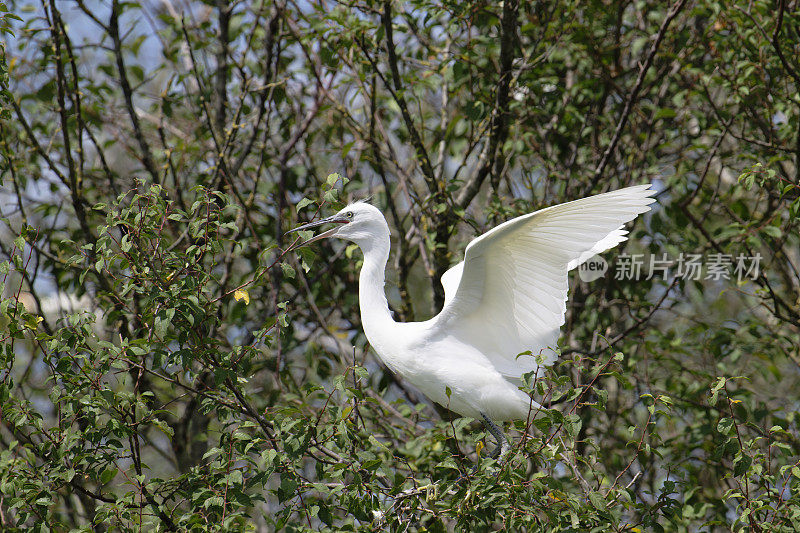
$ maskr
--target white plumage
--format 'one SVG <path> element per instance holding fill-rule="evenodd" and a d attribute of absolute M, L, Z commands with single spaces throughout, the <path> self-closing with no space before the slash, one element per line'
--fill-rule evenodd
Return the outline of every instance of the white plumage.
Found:
<path fill-rule="evenodd" d="M 359 280 L 359 299 L 363 327 L 370 344 L 386 365 L 434 401 L 464 416 L 484 419 L 496 437 L 498 429 L 491 422 L 526 418 L 533 403 L 530 397 L 518 388 L 522 375 L 554 362 L 556 357 L 555 347 L 565 318 L 569 271 L 596 254 L 616 246 L 627 238 L 622 226 L 648 210 L 654 191 L 643 184 L 554 206 L 507 221 L 472 241 L 467 247 L 464 260 L 448 270 L 442 278 L 445 295 L 445 305 L 438 315 L 425 322 L 397 323 L 391 317 L 384 291 L 384 272 L 389 256 L 390 232 L 382 213 L 375 207 L 362 202 L 351 204 L 332 217 L 302 226 L 294 231 L 329 223 L 338 224 L 335 228 L 316 236 L 305 243 L 332 236 L 354 241 L 361 249 L 365 257 Z"/>

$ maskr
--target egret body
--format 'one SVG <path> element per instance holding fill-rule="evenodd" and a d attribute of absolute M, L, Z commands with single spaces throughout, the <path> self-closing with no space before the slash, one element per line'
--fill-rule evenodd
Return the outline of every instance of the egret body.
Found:
<path fill-rule="evenodd" d="M 565 319 L 569 271 L 598 253 L 610 249 L 627 238 L 622 226 L 650 208 L 654 191 L 643 184 L 550 207 L 505 222 L 472 241 L 467 247 L 464 260 L 447 271 L 441 279 L 446 294 L 442 312 L 425 322 L 398 323 L 392 317 L 384 291 L 385 269 L 390 253 L 390 230 L 381 212 L 371 204 L 355 202 L 330 217 L 298 227 L 292 232 L 327 224 L 336 225 L 302 244 L 330 236 L 354 241 L 363 252 L 364 259 L 359 278 L 359 305 L 364 333 L 377 354 L 389 368 L 434 401 L 463 416 L 482 419 L 499 444 L 493 455 L 503 457 L 511 447 L 494 421 L 526 419 L 532 406 L 537 407 L 528 394 L 519 389 L 523 375 L 555 362 L 557 338 Z"/>

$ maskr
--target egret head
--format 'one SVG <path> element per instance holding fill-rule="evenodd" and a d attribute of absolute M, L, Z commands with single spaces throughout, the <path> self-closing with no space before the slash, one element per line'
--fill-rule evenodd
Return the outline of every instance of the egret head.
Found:
<path fill-rule="evenodd" d="M 384 217 L 379 209 L 363 201 L 359 201 L 349 205 L 330 217 L 306 224 L 291 230 L 288 233 L 309 229 L 326 224 L 335 224 L 335 227 L 321 233 L 302 243 L 304 245 L 328 237 L 336 237 L 352 241 L 359 245 L 364 250 L 370 248 L 373 243 L 380 240 L 388 241 L 389 229 Z"/>

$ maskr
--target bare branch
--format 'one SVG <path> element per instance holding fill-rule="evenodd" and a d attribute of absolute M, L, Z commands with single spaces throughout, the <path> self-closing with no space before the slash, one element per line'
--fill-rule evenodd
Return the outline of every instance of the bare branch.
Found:
<path fill-rule="evenodd" d="M 644 62 L 640 67 L 637 79 L 627 99 L 613 136 L 593 174 L 587 193 L 595 188 L 601 178 L 620 139 L 625 126 L 643 85 L 646 75 L 652 64 L 669 26 L 685 5 L 686 0 L 678 0 L 669 10 L 660 28 Z"/>

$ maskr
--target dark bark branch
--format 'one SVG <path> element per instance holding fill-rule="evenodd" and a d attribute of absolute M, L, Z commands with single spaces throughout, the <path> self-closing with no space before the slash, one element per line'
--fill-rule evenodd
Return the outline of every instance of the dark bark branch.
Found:
<path fill-rule="evenodd" d="M 79 76 L 71 41 L 63 21 L 60 16 L 60 13 L 56 12 L 54 18 L 54 23 L 58 23 L 58 30 L 63 40 L 67 55 L 66 58 L 69 64 L 72 77 L 72 89 L 70 94 L 73 104 L 73 113 L 77 120 L 77 124 L 78 128 L 76 138 L 78 146 L 78 155 L 79 161 L 78 172 L 81 177 L 84 175 L 85 151 L 83 147 L 83 137 L 82 132 L 87 130 L 83 117 L 81 102 L 81 91 L 79 85 Z"/>
<path fill-rule="evenodd" d="M 54 0 L 50 0 L 51 15 L 53 19 L 51 25 L 51 34 L 53 38 L 56 52 L 57 97 L 64 149 L 64 153 L 67 163 L 69 181 L 68 186 L 73 207 L 80 226 L 85 235 L 89 236 L 93 235 L 88 224 L 84 201 L 80 194 L 81 184 L 81 178 L 76 167 L 72 156 L 71 139 L 69 133 L 69 128 L 65 94 L 66 88 L 66 78 L 61 53 L 61 32 L 60 15 L 56 8 Z M 91 255 L 94 257 L 94 247 Z"/>
<path fill-rule="evenodd" d="M 384 0 L 384 9 L 382 15 L 382 21 L 386 36 L 386 46 L 393 85 L 386 84 L 400 109 L 402 117 L 416 152 L 423 173 L 431 193 L 441 195 L 444 191 L 444 183 L 438 183 L 428 154 L 418 130 L 415 126 L 403 94 L 403 88 L 394 44 L 392 22 L 391 0 Z"/>
<path fill-rule="evenodd" d="M 193 50 L 191 41 L 183 18 L 181 21 L 181 28 L 184 38 L 189 56 L 193 75 L 200 93 L 201 109 L 201 113 L 212 139 L 214 146 L 214 153 L 217 161 L 214 167 L 214 173 L 210 180 L 210 188 L 224 192 L 225 185 L 230 178 L 230 174 L 227 165 L 224 147 L 220 139 L 221 131 L 217 131 L 216 122 L 214 118 L 207 99 L 203 93 L 204 91 Z"/>
<path fill-rule="evenodd" d="M 258 107 L 258 115 L 253 127 L 253 131 L 248 140 L 244 149 L 231 168 L 232 175 L 236 175 L 243 165 L 247 157 L 251 152 L 259 132 L 259 127 L 267 111 L 267 104 L 273 89 L 267 89 L 273 82 L 278 69 L 278 61 L 280 58 L 280 49 L 275 50 L 277 41 L 276 36 L 278 32 L 280 17 L 283 12 L 283 5 L 276 5 L 274 13 L 268 24 L 266 29 L 267 33 L 265 41 L 266 56 L 264 60 L 264 66 L 263 87 L 260 93 Z"/>
<path fill-rule="evenodd" d="M 54 0 L 50 0 L 51 20 L 51 35 L 54 41 L 56 69 L 57 93 L 58 112 L 60 117 L 62 138 L 64 143 L 64 156 L 66 160 L 69 180 L 69 186 L 76 209 L 83 207 L 78 192 L 79 177 L 74 162 L 69 131 L 68 119 L 65 94 L 67 84 L 62 55 L 61 38 L 61 24 L 59 23 L 60 15 L 56 8 Z"/>
<path fill-rule="evenodd" d="M 70 182 L 60 169 L 55 165 L 54 161 L 50 158 L 48 153 L 39 142 L 24 114 L 19 104 L 15 98 L 11 98 L 10 101 L 18 121 L 22 126 L 26 134 L 32 143 L 37 154 L 46 162 L 48 167 L 58 178 L 61 183 L 68 188 L 70 187 Z"/>
<path fill-rule="evenodd" d="M 800 327 L 800 314 L 795 307 L 791 305 L 775 292 L 762 270 L 754 281 L 768 292 L 772 301 L 773 308 L 768 310 L 777 318 L 792 324 L 797 327 Z M 717 252 L 724 254 L 725 252 L 721 245 L 717 242 L 703 225 L 701 221 L 696 218 L 687 207 L 681 205 L 681 210 L 709 243 Z M 781 313 L 781 307 L 785 310 L 787 314 Z"/>
<path fill-rule="evenodd" d="M 217 99 L 217 109 L 215 115 L 216 128 L 220 132 L 224 131 L 226 120 L 226 113 L 228 101 L 227 94 L 227 85 L 229 77 L 230 68 L 228 63 L 230 50 L 229 49 L 229 34 L 232 6 L 223 0 L 216 0 L 216 6 L 218 11 L 219 21 L 219 49 L 216 55 L 217 59 L 216 82 L 215 90 Z"/>
<path fill-rule="evenodd" d="M 160 183 L 160 179 L 149 144 L 146 139 L 133 102 L 133 92 L 128 78 L 123 56 L 122 47 L 119 31 L 119 22 L 120 6 L 118 0 L 113 0 L 108 30 L 113 44 L 113 50 L 119 75 L 119 79 L 127 111 L 133 128 L 133 132 L 141 151 L 141 160 L 146 170 L 151 176 L 155 183 Z"/>
<path fill-rule="evenodd" d="M 780 61 L 784 68 L 794 80 L 796 91 L 800 86 L 800 75 L 789 63 L 785 57 L 780 46 L 780 34 L 782 27 L 786 4 L 786 0 L 778 0 L 778 11 L 776 25 L 771 41 Z M 800 185 L 800 124 L 798 124 L 796 135 L 795 160 L 795 183 Z"/>
<path fill-rule="evenodd" d="M 386 36 L 386 45 L 392 79 L 391 83 L 386 79 L 369 53 L 366 44 L 359 40 L 359 45 L 376 73 L 387 88 L 400 109 L 402 117 L 410 136 L 426 183 L 435 203 L 446 205 L 446 211 L 434 217 L 435 227 L 434 271 L 431 279 L 433 294 L 433 311 L 437 312 L 444 304 L 444 290 L 439 281 L 444 273 L 449 267 L 448 246 L 451 225 L 456 219 L 446 193 L 445 180 L 437 180 L 428 154 L 419 131 L 415 126 L 403 94 L 402 82 L 399 71 L 393 36 L 391 4 L 391 0 L 385 0 L 381 16 Z"/>
<path fill-rule="evenodd" d="M 495 112 L 495 122 L 493 126 L 492 137 L 494 141 L 494 146 L 490 147 L 491 157 L 494 161 L 491 179 L 492 190 L 497 194 L 501 175 L 504 164 L 501 155 L 503 145 L 508 136 L 510 112 L 508 108 L 509 100 L 510 84 L 512 77 L 513 62 L 517 48 L 518 0 L 506 0 L 503 4 L 503 12 L 501 22 L 501 43 L 500 58 L 501 62 L 500 75 L 496 97 Z"/>
<path fill-rule="evenodd" d="M 504 1 L 501 23 L 500 71 L 488 147 L 485 160 L 479 170 L 464 187 L 456 199 L 456 204 L 464 210 L 472 201 L 479 191 L 486 178 L 491 174 L 492 187 L 496 191 L 499 185 L 502 162 L 500 154 L 507 138 L 509 129 L 508 124 L 509 115 L 508 104 L 510 100 L 510 85 L 513 75 L 513 63 L 517 48 L 518 0 Z"/>
<path fill-rule="evenodd" d="M 670 9 L 661 25 L 644 63 L 640 67 L 638 76 L 633 88 L 627 99 L 613 136 L 593 174 L 591 183 L 586 193 L 588 193 L 595 188 L 602 176 L 621 137 L 630 115 L 634 104 L 644 83 L 645 77 L 651 66 L 662 42 L 669 26 L 685 5 L 686 0 L 679 0 Z"/>
<path fill-rule="evenodd" d="M 771 41 L 772 45 L 776 52 L 781 63 L 786 71 L 794 80 L 797 86 L 800 86 L 800 75 L 788 62 L 784 55 L 780 45 L 780 37 L 786 5 L 786 0 L 778 0 L 778 11 L 775 29 Z"/>

